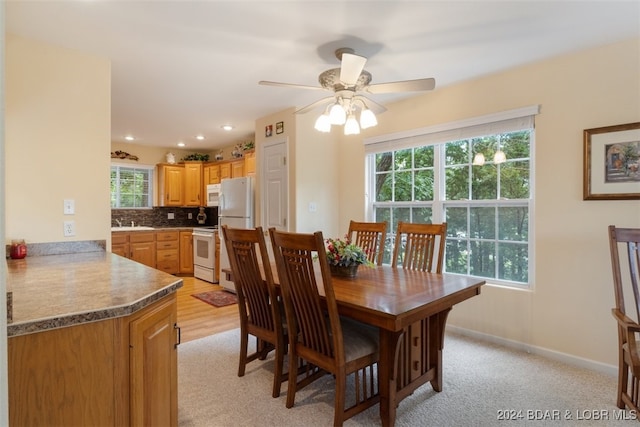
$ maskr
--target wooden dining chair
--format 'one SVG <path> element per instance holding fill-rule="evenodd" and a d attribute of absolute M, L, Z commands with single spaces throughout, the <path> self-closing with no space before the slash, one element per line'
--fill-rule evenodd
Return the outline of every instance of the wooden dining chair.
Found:
<path fill-rule="evenodd" d="M 334 425 L 341 426 L 345 420 L 379 402 L 379 394 L 374 378 L 374 368 L 379 358 L 378 341 L 380 332 L 376 328 L 339 316 L 322 233 L 304 234 L 277 231 L 271 227 L 270 233 L 278 275 L 284 301 L 287 324 L 289 328 L 289 366 L 299 366 L 300 359 L 306 361 L 307 370 L 298 376 L 291 368 L 289 374 L 286 407 L 290 408 L 294 406 L 296 392 L 326 374 L 332 374 L 335 378 Z M 353 398 L 346 402 L 346 380 L 353 373 L 355 390 Z M 324 289 L 324 304 L 319 289 Z"/>
<path fill-rule="evenodd" d="M 367 258 L 370 262 L 379 266 L 382 265 L 383 260 L 387 226 L 387 222 L 358 222 L 351 220 L 348 231 L 347 236 L 351 241 L 364 250 L 367 255 Z"/>
<path fill-rule="evenodd" d="M 447 223 L 435 224 L 429 224 L 398 222 L 395 239 L 394 250 L 392 260 L 392 266 L 397 267 L 400 261 L 402 268 L 407 269 L 441 273 L 444 259 Z"/>
<path fill-rule="evenodd" d="M 639 411 L 638 400 L 640 392 L 640 352 L 638 336 L 640 329 L 640 229 L 620 228 L 610 225 L 608 228 L 615 300 L 615 308 L 612 309 L 612 313 L 618 324 L 618 339 L 619 365 L 617 395 L 617 406 L 622 410 L 626 406 L 637 413 Z M 628 293 L 633 292 L 633 304 L 629 298 L 628 304 L 635 308 L 635 313 L 628 315 L 625 307 L 625 285 Z M 627 259 L 623 262 L 620 257 L 619 247 L 623 247 L 623 256 Z"/>
<path fill-rule="evenodd" d="M 221 230 L 229 258 L 235 288 L 237 293 L 240 319 L 241 340 L 238 373 L 239 378 L 244 376 L 247 363 L 257 359 L 264 360 L 270 351 L 275 350 L 275 369 L 272 396 L 279 397 L 282 382 L 287 381 L 288 375 L 283 372 L 283 363 L 287 345 L 283 313 L 273 278 L 272 272 L 262 228 L 258 227 L 254 229 L 233 229 L 223 224 Z M 256 351 L 248 355 L 248 345 L 249 335 L 256 337 Z M 261 265 L 264 272 L 264 279 L 261 270 Z"/>

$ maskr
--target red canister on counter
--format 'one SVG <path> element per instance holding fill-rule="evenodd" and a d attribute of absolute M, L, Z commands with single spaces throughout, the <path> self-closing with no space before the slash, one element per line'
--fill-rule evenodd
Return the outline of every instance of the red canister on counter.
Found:
<path fill-rule="evenodd" d="M 13 259 L 22 259 L 26 257 L 27 253 L 27 248 L 24 240 L 12 240 L 10 248 L 10 257 Z"/>

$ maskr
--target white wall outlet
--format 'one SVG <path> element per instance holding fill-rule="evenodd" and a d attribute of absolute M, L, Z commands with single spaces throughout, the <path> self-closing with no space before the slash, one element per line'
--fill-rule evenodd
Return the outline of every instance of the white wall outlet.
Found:
<path fill-rule="evenodd" d="M 193 217 L 192 213 L 190 211 L 188 214 L 188 219 L 192 219 Z"/>
<path fill-rule="evenodd" d="M 75 236 L 75 221 L 70 220 L 72 221 L 64 221 L 64 236 L 67 237 Z"/>
<path fill-rule="evenodd" d="M 73 215 L 75 212 L 75 201 L 72 199 L 64 199 L 64 214 L 67 215 Z"/>
<path fill-rule="evenodd" d="M 168 213 L 168 219 L 173 219 L 175 218 L 175 214 L 173 213 Z"/>
<path fill-rule="evenodd" d="M 308 206 L 309 213 L 310 212 L 316 212 L 317 210 L 317 206 L 316 202 L 310 202 Z"/>

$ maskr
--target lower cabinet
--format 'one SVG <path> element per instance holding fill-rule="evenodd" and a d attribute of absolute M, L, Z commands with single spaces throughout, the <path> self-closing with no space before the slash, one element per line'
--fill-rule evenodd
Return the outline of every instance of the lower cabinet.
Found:
<path fill-rule="evenodd" d="M 170 274 L 178 274 L 180 271 L 179 260 L 180 238 L 180 231 L 156 231 L 156 268 Z"/>
<path fill-rule="evenodd" d="M 180 231 L 180 259 L 179 272 L 182 274 L 194 274 L 193 249 L 193 240 L 192 231 Z"/>
<path fill-rule="evenodd" d="M 9 425 L 121 426 L 130 425 L 177 426 L 177 301 L 175 292 L 129 316 L 7 338 L 8 357 Z"/>
<path fill-rule="evenodd" d="M 151 231 L 152 232 L 140 232 L 130 233 L 129 238 L 130 255 L 129 258 L 133 260 L 154 268 L 156 267 L 156 251 L 155 232 Z"/>
<path fill-rule="evenodd" d="M 163 271 L 170 274 L 193 275 L 193 246 L 192 229 L 178 230 L 165 230 L 126 232 L 112 231 L 112 239 L 111 252 Z"/>

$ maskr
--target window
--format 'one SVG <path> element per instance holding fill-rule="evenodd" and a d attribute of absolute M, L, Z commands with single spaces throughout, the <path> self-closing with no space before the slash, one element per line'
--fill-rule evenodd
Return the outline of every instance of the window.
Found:
<path fill-rule="evenodd" d="M 148 208 L 152 207 L 153 181 L 153 166 L 137 166 L 121 165 L 111 164 L 111 208 Z"/>
<path fill-rule="evenodd" d="M 532 243 L 529 239 L 533 206 L 532 181 L 533 114 L 538 110 L 534 109 L 519 110 L 448 125 L 433 132 L 423 129 L 410 134 L 381 137 L 374 141 L 366 141 L 370 217 L 376 221 L 387 221 L 389 229 L 385 250 L 384 263 L 390 263 L 398 221 L 425 223 L 447 222 L 448 226 L 446 243 L 444 271 L 487 278 L 494 282 L 526 288 L 531 282 Z M 476 153 L 481 153 L 490 160 L 499 149 L 506 154 L 507 162 L 496 164 L 491 160 L 480 166 L 472 165 Z"/>

